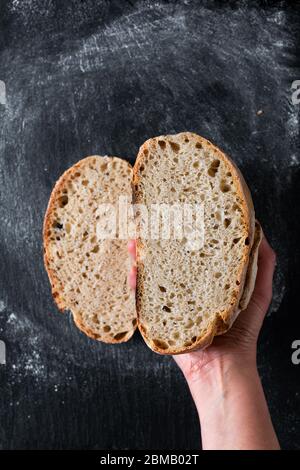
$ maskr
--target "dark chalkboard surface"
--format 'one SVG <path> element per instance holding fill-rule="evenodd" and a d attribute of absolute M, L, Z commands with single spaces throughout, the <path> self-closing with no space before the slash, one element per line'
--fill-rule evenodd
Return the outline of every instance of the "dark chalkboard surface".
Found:
<path fill-rule="evenodd" d="M 108 154 L 121 156 L 133 163 L 138 149 L 145 139 L 158 134 L 192 130 L 215 142 L 238 163 L 251 188 L 258 217 L 279 257 L 274 289 L 274 299 L 260 338 L 258 363 L 275 427 L 283 448 L 300 448 L 300 398 L 299 389 L 300 365 L 291 364 L 292 342 L 300 338 L 299 301 L 299 105 L 292 102 L 292 83 L 299 78 L 300 12 L 284 2 L 161 1 L 2 0 L 0 4 L 0 80 L 6 84 L 6 96 L 0 102 L 0 338 L 6 345 L 6 365 L 0 365 L 0 448 L 179 449 L 197 448 L 201 441 L 196 412 L 183 377 L 171 358 L 158 356 L 147 349 L 138 334 L 126 345 L 108 346 L 89 339 L 76 329 L 69 314 L 61 315 L 53 303 L 43 263 L 41 233 L 44 213 L 53 184 L 63 171 L 81 158 L 90 154 Z"/>

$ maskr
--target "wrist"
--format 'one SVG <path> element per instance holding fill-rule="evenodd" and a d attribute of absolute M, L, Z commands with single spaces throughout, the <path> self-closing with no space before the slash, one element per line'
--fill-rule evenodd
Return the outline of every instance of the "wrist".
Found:
<path fill-rule="evenodd" d="M 207 355 L 206 351 L 203 351 L 203 354 L 195 357 L 191 355 L 190 360 L 183 365 L 181 364 L 180 366 L 188 384 L 195 382 L 203 383 L 207 382 L 213 384 L 217 379 L 221 380 L 230 372 L 242 373 L 245 372 L 252 374 L 257 371 L 256 358 L 256 354 L 246 353 L 248 354 L 238 353 L 234 353 L 211 356 L 211 354 Z"/>
<path fill-rule="evenodd" d="M 209 402 L 213 402 L 233 390 L 238 390 L 237 383 L 238 385 L 257 382 L 259 379 L 255 358 L 239 356 L 221 356 L 201 364 L 201 361 L 195 362 L 187 371 L 183 372 L 185 376 L 199 413 L 201 412 L 200 407 L 205 410 L 206 406 Z"/>
<path fill-rule="evenodd" d="M 203 374 L 194 375 L 188 382 L 199 415 L 201 426 L 202 445 L 204 449 L 278 449 L 279 445 L 271 421 L 257 369 L 254 361 L 242 362 L 234 358 L 233 360 L 217 360 L 213 366 L 203 370 Z"/>

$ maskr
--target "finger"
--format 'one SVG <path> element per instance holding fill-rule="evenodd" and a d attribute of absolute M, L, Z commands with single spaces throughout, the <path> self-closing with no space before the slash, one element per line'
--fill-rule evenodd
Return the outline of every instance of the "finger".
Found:
<path fill-rule="evenodd" d="M 134 265 L 131 269 L 130 274 L 129 272 L 128 279 L 129 285 L 132 290 L 135 290 L 136 286 L 136 278 L 137 270 L 135 266 Z"/>
<path fill-rule="evenodd" d="M 134 240 L 130 240 L 128 243 L 128 250 L 131 255 L 134 258 L 132 259 L 136 259 L 136 241 Z"/>

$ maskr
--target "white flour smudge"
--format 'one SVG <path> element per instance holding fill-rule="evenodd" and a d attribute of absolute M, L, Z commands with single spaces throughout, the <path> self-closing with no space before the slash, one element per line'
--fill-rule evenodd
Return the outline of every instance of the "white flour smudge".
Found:
<path fill-rule="evenodd" d="M 290 161 L 289 165 L 295 167 L 293 166 L 298 166 L 300 163 L 298 155 L 294 154 L 293 153 L 290 157 Z"/>
<path fill-rule="evenodd" d="M 10 353 L 8 356 L 7 367 L 11 368 L 13 380 L 17 382 L 21 381 L 24 376 L 29 376 L 34 377 L 38 381 L 43 381 L 48 380 L 48 370 L 46 362 L 43 358 L 43 341 L 42 332 L 38 333 L 38 328 L 29 318 L 24 316 L 21 317 L 12 312 L 8 316 L 4 327 L 6 335 L 6 340 Z M 26 341 L 21 341 L 20 345 L 22 349 L 16 357 L 16 352 L 13 347 L 13 344 L 21 338 L 26 338 Z M 11 356 L 12 363 L 8 360 Z"/>

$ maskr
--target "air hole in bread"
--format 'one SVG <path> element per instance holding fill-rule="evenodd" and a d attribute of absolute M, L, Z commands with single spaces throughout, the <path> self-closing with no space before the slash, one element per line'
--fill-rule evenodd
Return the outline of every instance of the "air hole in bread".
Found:
<path fill-rule="evenodd" d="M 143 172 L 145 168 L 144 165 L 141 165 L 139 169 L 140 172 Z"/>
<path fill-rule="evenodd" d="M 175 339 L 179 339 L 180 335 L 179 336 L 179 332 L 174 332 L 173 335 L 174 340 Z"/>
<path fill-rule="evenodd" d="M 250 241 L 249 242 L 249 238 L 248 236 L 245 240 L 245 245 L 249 245 Z"/>
<path fill-rule="evenodd" d="M 199 142 L 198 141 L 195 145 L 196 148 L 198 149 L 202 149 L 202 144 Z"/>
<path fill-rule="evenodd" d="M 147 156 L 149 152 L 148 149 L 145 149 L 144 151 L 144 155 Z"/>
<path fill-rule="evenodd" d="M 194 326 L 194 322 L 191 320 L 190 320 L 185 324 L 185 328 L 188 329 L 192 328 Z"/>
<path fill-rule="evenodd" d="M 211 166 L 213 168 L 218 168 L 220 165 L 220 160 L 216 159 L 212 161 Z"/>
<path fill-rule="evenodd" d="M 162 140 L 158 140 L 158 145 L 162 148 L 160 149 L 165 149 L 166 146 L 166 142 Z"/>
<path fill-rule="evenodd" d="M 208 175 L 212 177 L 216 177 L 215 176 L 218 170 L 213 168 L 209 168 L 208 171 Z"/>
<path fill-rule="evenodd" d="M 189 341 L 185 341 L 184 344 L 185 347 L 188 347 L 192 345 L 193 344 Z"/>
<path fill-rule="evenodd" d="M 65 230 L 67 234 L 68 232 L 68 235 L 71 231 L 71 224 L 67 222 L 65 225 Z"/>
<path fill-rule="evenodd" d="M 137 319 L 133 319 L 132 321 L 132 325 L 135 326 L 137 325 Z"/>
<path fill-rule="evenodd" d="M 103 328 L 103 331 L 106 332 L 110 332 L 111 331 L 111 327 L 109 325 L 105 325 Z"/>
<path fill-rule="evenodd" d="M 230 185 L 228 185 L 223 179 L 220 184 L 220 190 L 224 193 L 229 192 L 230 190 Z"/>
<path fill-rule="evenodd" d="M 163 310 L 167 312 L 171 312 L 171 308 L 167 307 L 169 306 L 164 305 L 162 308 Z"/>
<path fill-rule="evenodd" d="M 93 249 L 91 251 L 92 253 L 96 253 L 99 252 L 99 245 L 95 245 Z"/>
<path fill-rule="evenodd" d="M 239 286 L 240 284 L 239 280 L 236 280 L 236 285 Z"/>
<path fill-rule="evenodd" d="M 209 176 L 214 177 L 218 171 L 219 165 L 220 165 L 220 161 L 218 160 L 213 160 L 211 163 L 209 168 L 208 171 Z"/>
<path fill-rule="evenodd" d="M 229 218 L 225 218 L 224 221 L 224 227 L 226 228 L 230 225 L 231 221 L 231 219 Z"/>
<path fill-rule="evenodd" d="M 233 240 L 233 244 L 237 244 L 241 239 L 241 237 L 237 238 L 234 238 Z"/>
<path fill-rule="evenodd" d="M 230 284 L 225 284 L 224 288 L 226 289 L 224 290 L 228 290 L 230 288 Z"/>
<path fill-rule="evenodd" d="M 158 286 L 161 292 L 166 292 L 166 288 L 162 286 L 158 285 L 160 286 Z"/>
<path fill-rule="evenodd" d="M 194 343 L 197 341 L 197 336 L 193 336 L 191 340 L 193 344 Z"/>
<path fill-rule="evenodd" d="M 215 274 L 215 278 L 219 278 L 223 275 L 219 272 L 216 272 Z"/>
<path fill-rule="evenodd" d="M 198 163 L 197 161 L 193 163 L 193 167 L 197 169 L 198 167 L 199 169 L 199 161 Z"/>
<path fill-rule="evenodd" d="M 116 334 L 115 336 L 114 334 L 114 339 L 116 340 L 120 340 L 124 338 L 127 334 L 128 333 L 126 330 L 125 332 L 121 332 Z"/>
<path fill-rule="evenodd" d="M 54 221 L 52 225 L 53 228 L 58 229 L 59 229 L 59 230 L 63 228 L 63 225 L 58 221 Z"/>
<path fill-rule="evenodd" d="M 221 216 L 220 211 L 216 211 L 215 214 L 215 218 L 219 221 L 221 221 Z"/>
<path fill-rule="evenodd" d="M 102 171 L 105 171 L 107 168 L 108 164 L 107 163 L 103 163 L 100 167 Z"/>
<path fill-rule="evenodd" d="M 157 347 L 163 350 L 165 350 L 169 348 L 168 344 L 164 341 L 159 339 L 153 339 L 153 344 Z"/>
<path fill-rule="evenodd" d="M 178 153 L 180 149 L 180 145 L 174 142 L 169 141 L 169 143 L 173 152 Z"/>

